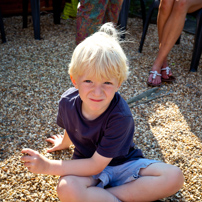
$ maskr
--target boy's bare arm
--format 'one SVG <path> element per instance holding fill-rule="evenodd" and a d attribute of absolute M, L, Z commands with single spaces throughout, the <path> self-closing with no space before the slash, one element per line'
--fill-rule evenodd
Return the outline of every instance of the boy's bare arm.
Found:
<path fill-rule="evenodd" d="M 59 150 L 61 150 L 69 148 L 70 145 L 72 145 L 72 143 L 65 129 L 64 131 L 64 135 L 56 135 L 49 137 L 51 138 L 46 139 L 46 141 L 52 143 L 53 145 L 53 147 L 47 150 L 47 152 L 51 152 Z"/>
<path fill-rule="evenodd" d="M 64 136 L 66 144 L 68 144 L 68 147 L 73 144 L 70 139 L 68 134 L 67 133 L 65 129 L 64 130 Z"/>
<path fill-rule="evenodd" d="M 28 167 L 28 170 L 34 173 L 41 174 L 45 174 L 63 176 L 67 175 L 86 176 L 90 176 L 95 175 L 99 173 L 108 165 L 112 158 L 107 158 L 100 155 L 96 152 L 94 154 L 91 158 L 86 159 L 70 160 L 51 160 L 41 155 L 36 151 L 29 149 L 24 149 L 23 148 L 22 153 L 26 153 L 30 155 L 28 155 L 21 157 L 21 159 L 24 163 L 25 166 Z"/>

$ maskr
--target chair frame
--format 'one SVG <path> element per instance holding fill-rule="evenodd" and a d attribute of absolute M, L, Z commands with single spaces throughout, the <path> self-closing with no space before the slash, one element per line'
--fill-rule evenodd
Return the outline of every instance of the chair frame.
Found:
<path fill-rule="evenodd" d="M 131 0 L 124 0 L 122 6 L 122 8 L 119 15 L 119 19 L 117 24 L 119 28 L 123 31 L 125 31 L 127 27 L 127 23 L 129 11 L 130 5 Z M 145 1 L 146 0 L 140 0 L 141 9 L 143 22 L 143 28 L 145 23 L 146 17 Z M 121 36 L 122 39 L 125 39 L 125 35 L 124 32 Z"/>
<path fill-rule="evenodd" d="M 40 0 L 30 0 L 31 4 L 31 10 L 33 22 L 34 34 L 34 38 L 39 40 L 41 39 L 40 34 Z M 53 14 L 54 24 L 60 24 L 60 16 L 61 10 L 62 0 L 54 0 L 52 1 L 53 5 Z M 28 0 L 23 0 L 23 28 L 27 28 L 28 9 Z"/>
<path fill-rule="evenodd" d="M 1 12 L 1 8 L 0 11 L 0 26 L 2 41 L 2 43 L 5 43 L 6 42 L 6 38 L 5 33 L 3 20 Z"/>

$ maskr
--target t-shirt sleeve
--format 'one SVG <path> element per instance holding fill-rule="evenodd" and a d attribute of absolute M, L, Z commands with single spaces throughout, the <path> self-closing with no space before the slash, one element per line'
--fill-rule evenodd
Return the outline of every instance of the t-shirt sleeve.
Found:
<path fill-rule="evenodd" d="M 110 158 L 115 158 L 115 157 L 127 155 L 131 146 L 133 140 L 134 128 L 134 121 L 132 117 L 133 116 L 119 116 L 109 121 L 106 126 L 104 134 L 98 146 L 97 151 L 100 155 Z"/>
<path fill-rule="evenodd" d="M 73 107 L 75 106 L 71 103 L 71 99 L 78 95 L 78 90 L 74 88 L 71 88 L 69 89 L 63 93 L 59 102 L 59 107 L 57 117 L 56 123 L 59 124 L 57 125 L 65 129 L 65 125 L 64 121 L 67 120 L 68 120 L 68 115 L 67 117 L 70 108 L 71 108 L 72 105 Z"/>
<path fill-rule="evenodd" d="M 62 98 L 59 103 L 59 107 L 58 111 L 57 118 L 56 122 L 58 126 L 63 127 L 61 128 L 65 129 L 62 117 L 62 112 L 64 107 L 62 106 L 64 102 L 62 102 Z"/>

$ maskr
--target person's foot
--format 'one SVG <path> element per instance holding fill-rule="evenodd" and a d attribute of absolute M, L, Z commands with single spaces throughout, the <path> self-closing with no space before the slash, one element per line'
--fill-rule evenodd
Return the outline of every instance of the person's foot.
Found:
<path fill-rule="evenodd" d="M 150 73 L 147 83 L 149 86 L 153 86 L 153 87 L 157 86 L 161 86 L 161 75 L 162 74 L 158 73 L 158 71 L 154 70 L 156 71 L 152 71 L 148 72 Z"/>
<path fill-rule="evenodd" d="M 162 67 L 161 70 L 162 78 L 167 79 L 171 76 L 172 76 L 171 67 L 170 69 L 167 65 L 166 67 Z"/>
<path fill-rule="evenodd" d="M 169 68 L 168 66 L 164 68 L 161 68 L 162 80 L 163 81 L 167 82 L 171 82 L 175 80 L 175 78 L 176 77 L 172 76 L 171 68 Z"/>

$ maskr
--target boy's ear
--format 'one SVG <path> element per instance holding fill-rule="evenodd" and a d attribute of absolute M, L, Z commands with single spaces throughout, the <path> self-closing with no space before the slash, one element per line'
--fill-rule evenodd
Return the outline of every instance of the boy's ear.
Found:
<path fill-rule="evenodd" d="M 120 83 L 117 87 L 117 91 L 116 92 L 118 91 L 121 85 Z"/>
<path fill-rule="evenodd" d="M 76 82 L 70 74 L 70 78 L 75 88 L 77 88 L 77 86 Z"/>

